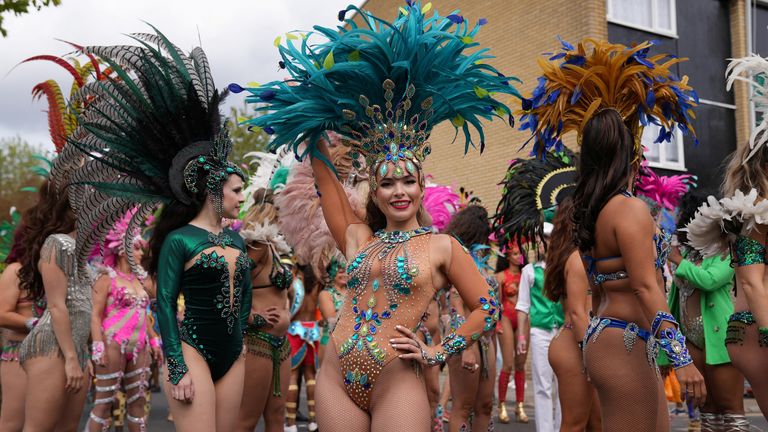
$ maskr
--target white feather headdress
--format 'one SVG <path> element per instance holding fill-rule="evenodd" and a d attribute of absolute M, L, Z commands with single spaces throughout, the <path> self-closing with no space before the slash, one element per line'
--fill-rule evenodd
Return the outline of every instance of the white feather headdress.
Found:
<path fill-rule="evenodd" d="M 751 99 L 755 106 L 755 111 L 762 114 L 762 121 L 753 130 L 750 136 L 750 146 L 751 150 L 743 162 L 745 163 L 760 149 L 768 142 L 768 59 L 755 54 L 741 58 L 731 59 L 726 71 L 727 82 L 726 87 L 729 91 L 736 80 L 748 83 L 751 88 Z"/>

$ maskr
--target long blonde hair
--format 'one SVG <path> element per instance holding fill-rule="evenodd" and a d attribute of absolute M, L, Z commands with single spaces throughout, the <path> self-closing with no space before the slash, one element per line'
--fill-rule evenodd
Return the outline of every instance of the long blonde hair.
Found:
<path fill-rule="evenodd" d="M 273 200 L 273 190 L 265 188 L 261 188 L 256 190 L 253 195 L 255 204 L 248 212 L 243 219 L 244 227 L 246 228 L 251 224 L 271 224 L 276 223 L 278 216 L 278 212 Z"/>
<path fill-rule="evenodd" d="M 747 162 L 742 163 L 751 150 L 750 146 L 746 144 L 738 147 L 727 159 L 727 168 L 721 188 L 724 197 L 732 196 L 737 190 L 747 193 L 752 189 L 756 189 L 760 197 L 768 198 L 768 174 L 766 171 L 766 163 L 768 163 L 768 147 L 765 147 L 753 155 Z M 759 137 L 755 140 L 759 142 Z"/>

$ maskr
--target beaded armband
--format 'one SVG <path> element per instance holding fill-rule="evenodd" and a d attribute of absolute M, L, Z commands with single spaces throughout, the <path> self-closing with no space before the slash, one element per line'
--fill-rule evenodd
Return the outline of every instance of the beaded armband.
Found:
<path fill-rule="evenodd" d="M 465 337 L 457 334 L 455 332 L 450 334 L 445 338 L 441 344 L 446 357 L 450 357 L 458 354 L 462 352 L 468 345 Z"/>
<path fill-rule="evenodd" d="M 256 329 L 263 327 L 267 324 L 267 323 L 266 319 L 262 316 L 258 314 L 254 314 L 253 317 L 253 321 L 251 324 L 252 327 Z"/>
<path fill-rule="evenodd" d="M 495 290 L 492 286 L 489 290 L 489 294 L 488 298 L 482 297 L 479 298 L 480 308 L 488 314 L 484 319 L 485 322 L 483 332 L 488 332 L 495 328 L 496 324 L 500 319 L 501 315 L 501 309 L 496 300 L 497 296 Z M 480 335 L 472 335 L 473 340 L 478 339 Z"/>
<path fill-rule="evenodd" d="M 676 320 L 673 315 L 663 311 L 658 311 L 652 323 L 651 330 L 651 335 L 656 335 L 658 332 L 661 324 L 665 321 L 669 322 L 675 325 L 676 327 L 679 326 Z"/>
<path fill-rule="evenodd" d="M 734 266 L 738 267 L 756 264 L 761 264 L 765 262 L 766 247 L 758 241 L 748 237 L 740 236 L 736 239 L 733 249 Z"/>
<path fill-rule="evenodd" d="M 674 369 L 676 369 L 691 364 L 693 361 L 686 346 L 685 338 L 677 328 L 670 328 L 672 327 L 661 330 L 658 342 L 660 348 L 664 350 Z"/>
<path fill-rule="evenodd" d="M 186 365 L 183 361 L 179 361 L 174 358 L 167 358 L 168 372 L 168 379 L 173 385 L 177 385 L 179 382 L 188 371 L 188 367 Z"/>
<path fill-rule="evenodd" d="M 725 342 L 726 345 L 733 344 L 737 344 L 742 345 L 745 337 L 747 327 L 757 323 L 753 315 L 750 311 L 741 311 L 732 314 L 729 318 Z"/>
<path fill-rule="evenodd" d="M 758 338 L 759 346 L 764 348 L 768 347 L 768 327 L 759 327 L 758 330 Z"/>

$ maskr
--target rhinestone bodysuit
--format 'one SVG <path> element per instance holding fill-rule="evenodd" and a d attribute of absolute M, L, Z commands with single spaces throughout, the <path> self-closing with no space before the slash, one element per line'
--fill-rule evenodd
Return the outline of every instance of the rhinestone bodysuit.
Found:
<path fill-rule="evenodd" d="M 359 250 L 358 254 L 347 267 L 348 281 L 347 301 L 343 305 L 333 334 L 345 387 L 350 398 L 364 410 L 368 411 L 372 391 L 379 375 L 389 362 L 396 360 L 399 353 L 390 346 L 389 339 L 403 336 L 394 327 L 400 325 L 415 332 L 421 324 L 424 314 L 437 291 L 432 282 L 429 247 L 433 235 L 430 228 L 424 227 L 408 232 L 378 232 Z M 471 299 L 469 303 L 473 311 L 467 323 L 445 339 L 462 342 L 460 348 L 464 349 L 467 340 L 476 340 L 487 327 L 485 317 L 498 318 L 498 311 L 483 309 L 482 302 L 489 294 L 490 289 L 474 265 L 472 260 L 458 242 L 451 240 L 452 248 L 451 267 L 456 266 L 448 277 L 465 299 Z M 472 283 L 464 282 L 465 278 L 451 278 L 455 271 L 465 275 Z M 451 354 L 461 350 L 452 351 L 444 347 Z"/>

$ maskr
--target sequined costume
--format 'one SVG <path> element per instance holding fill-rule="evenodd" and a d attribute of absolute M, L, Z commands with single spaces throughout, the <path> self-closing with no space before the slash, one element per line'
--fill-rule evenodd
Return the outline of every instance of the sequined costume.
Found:
<path fill-rule="evenodd" d="M 250 265 L 242 238 L 227 227 L 218 235 L 192 225 L 186 225 L 171 232 L 165 240 L 160 255 L 157 283 L 158 316 L 165 355 L 168 363 L 169 380 L 176 385 L 188 370 L 182 355 L 181 342 L 186 343 L 196 349 L 207 362 L 213 381 L 223 377 L 243 350 L 243 338 L 251 306 L 251 292 Z M 176 312 L 176 302 L 180 292 L 185 296 L 185 312 L 183 321 L 177 327 Z M 190 267 L 185 264 L 194 259 Z"/>
<path fill-rule="evenodd" d="M 503 311 L 503 315 L 509 319 L 513 330 L 517 331 L 517 316 L 515 308 L 515 303 L 511 299 L 518 295 L 518 289 L 521 273 L 513 274 L 507 268 L 503 272 L 503 280 L 501 284 L 500 292 Z"/>
<path fill-rule="evenodd" d="M 118 283 L 118 276 L 122 279 L 132 281 L 137 277 L 133 274 L 127 275 L 123 274 L 113 269 L 108 269 L 110 284 L 107 300 L 102 321 L 102 331 L 105 337 L 106 344 L 117 344 L 128 361 L 135 361 L 139 352 L 147 348 L 149 342 L 147 331 L 147 317 L 149 301 L 149 295 L 143 290 L 139 295 L 132 295 L 127 292 L 127 287 Z"/>
<path fill-rule="evenodd" d="M 88 358 L 88 340 L 90 333 L 90 323 L 92 306 L 90 281 L 86 278 L 78 278 L 75 256 L 75 240 L 67 234 L 55 234 L 48 237 L 41 248 L 40 261 L 57 265 L 67 277 L 67 289 L 66 304 L 70 321 L 73 341 L 79 364 L 84 369 Z M 23 341 L 20 348 L 19 359 L 22 364 L 33 357 L 52 355 L 63 356 L 59 347 L 53 328 L 53 324 L 50 311 L 46 308 L 36 326 Z"/>
<path fill-rule="evenodd" d="M 423 227 L 412 231 L 377 232 L 360 250 L 347 267 L 349 298 L 340 312 L 332 337 L 338 352 L 339 363 L 348 395 L 364 410 L 368 410 L 371 395 L 378 376 L 397 356 L 397 352 L 389 347 L 388 339 L 398 333 L 393 326 L 400 325 L 415 331 L 421 323 L 421 319 L 437 291 L 431 282 L 429 244 L 433 235 L 430 227 Z M 493 291 L 477 271 L 470 256 L 455 239 L 451 239 L 452 259 L 448 277 L 473 311 L 464 323 L 446 337 L 443 346 L 451 348 L 451 355 L 464 349 L 469 341 L 475 341 L 494 327 L 500 313 Z"/>

